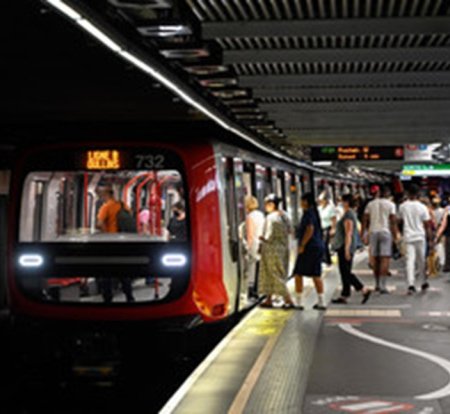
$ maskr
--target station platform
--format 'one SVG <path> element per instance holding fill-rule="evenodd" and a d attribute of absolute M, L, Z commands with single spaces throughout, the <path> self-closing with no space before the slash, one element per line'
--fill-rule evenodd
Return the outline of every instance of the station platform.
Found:
<path fill-rule="evenodd" d="M 450 413 L 450 281 L 447 274 L 430 280 L 431 288 L 426 294 L 406 295 L 403 259 L 392 264 L 392 276 L 389 281 L 390 294 L 373 294 L 367 305 L 360 305 L 360 297 L 355 293 L 348 305 L 330 305 L 325 313 L 311 310 L 317 298 L 310 285 L 306 294 L 305 311 L 291 311 L 256 308 L 247 315 L 212 352 L 192 374 L 161 410 L 162 414 L 213 413 L 296 413 L 312 414 L 345 413 L 372 414 L 396 413 L 427 414 Z M 339 293 L 339 273 L 334 266 L 325 273 L 326 296 L 328 301 Z M 373 282 L 366 255 L 362 252 L 355 260 L 355 272 L 369 287 Z"/>

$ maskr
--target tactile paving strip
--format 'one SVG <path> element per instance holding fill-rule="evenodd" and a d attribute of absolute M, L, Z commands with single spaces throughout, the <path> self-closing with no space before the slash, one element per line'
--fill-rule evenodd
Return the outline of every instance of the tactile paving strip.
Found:
<path fill-rule="evenodd" d="M 286 325 L 262 374 L 251 395 L 244 413 L 269 413 L 298 414 L 302 412 L 302 407 L 308 379 L 309 370 L 313 359 L 317 337 L 320 330 L 323 313 L 309 310 L 303 312 L 296 312 L 292 319 Z M 327 291 L 332 293 L 338 284 L 338 273 L 332 270 L 326 279 Z M 305 304 L 309 309 L 316 299 L 314 291 Z"/>
<path fill-rule="evenodd" d="M 330 309 L 326 312 L 325 316 L 330 317 L 378 317 L 397 318 L 402 316 L 401 310 L 397 309 L 390 309 L 386 310 L 378 309 Z"/>

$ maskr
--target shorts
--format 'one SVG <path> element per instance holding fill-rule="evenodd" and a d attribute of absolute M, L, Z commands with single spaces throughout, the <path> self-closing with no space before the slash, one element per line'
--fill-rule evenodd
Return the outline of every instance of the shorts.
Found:
<path fill-rule="evenodd" d="M 369 237 L 370 255 L 373 257 L 392 257 L 392 246 L 393 242 L 391 233 L 386 231 L 381 231 L 379 232 L 375 232 L 371 233 Z"/>

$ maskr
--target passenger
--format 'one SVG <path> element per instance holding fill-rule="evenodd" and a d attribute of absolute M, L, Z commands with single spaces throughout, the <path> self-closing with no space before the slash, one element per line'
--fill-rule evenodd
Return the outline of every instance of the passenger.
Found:
<path fill-rule="evenodd" d="M 426 291 L 429 287 L 426 276 L 425 267 L 426 243 L 428 238 L 431 247 L 432 242 L 431 225 L 430 216 L 427 207 L 418 199 L 420 191 L 418 185 L 412 184 L 409 189 L 408 193 L 409 197 L 399 208 L 399 218 L 403 225 L 403 240 L 405 245 L 406 255 L 406 272 L 408 288 L 408 294 L 411 295 L 416 292 L 415 281 L 416 275 L 420 278 L 422 291 Z"/>
<path fill-rule="evenodd" d="M 331 238 L 333 237 L 336 230 L 336 223 L 337 223 L 335 206 L 331 203 L 329 195 L 322 193 L 319 199 L 319 205 L 318 209 L 322 225 L 323 230 L 325 251 L 324 256 L 324 261 L 327 265 L 331 265 L 332 263 L 330 251 L 330 246 Z"/>
<path fill-rule="evenodd" d="M 442 223 L 445 212 L 445 210 L 442 206 L 442 201 L 440 197 L 436 196 L 432 200 L 432 206 L 434 214 L 435 225 L 436 233 L 436 237 Z M 438 258 L 439 267 L 443 269 L 445 262 L 445 250 L 443 242 L 439 242 L 435 243 L 436 254 Z"/>
<path fill-rule="evenodd" d="M 258 209 L 259 205 L 258 200 L 252 196 L 248 196 L 245 200 L 245 205 L 247 214 L 246 219 L 247 240 L 248 266 L 249 286 L 251 294 L 255 295 L 257 291 L 257 279 L 260 256 L 259 252 L 260 248 L 260 239 L 263 235 L 265 218 L 263 213 Z"/>
<path fill-rule="evenodd" d="M 185 205 L 181 200 L 173 205 L 172 210 L 173 216 L 170 220 L 167 229 L 170 235 L 170 239 L 174 241 L 186 241 L 187 237 Z"/>
<path fill-rule="evenodd" d="M 107 188 L 99 191 L 100 198 L 103 202 L 99 209 L 97 216 L 97 228 L 106 233 L 117 233 L 118 231 L 117 215 L 121 209 L 121 203 L 114 198 L 114 192 L 112 188 Z"/>
<path fill-rule="evenodd" d="M 443 270 L 444 274 L 450 272 L 450 224 L 449 213 L 450 205 L 446 205 L 445 211 L 441 220 L 441 223 L 437 232 L 436 239 L 439 244 L 443 236 L 445 237 L 444 245 L 445 257 L 445 262 Z"/>
<path fill-rule="evenodd" d="M 394 203 L 389 200 L 389 191 L 386 187 L 382 192 L 379 186 L 374 186 L 375 198 L 367 205 L 365 210 L 362 228 L 362 237 L 365 244 L 369 244 L 369 254 L 371 258 L 371 267 L 374 273 L 377 291 L 383 294 L 388 293 L 386 282 L 387 277 L 389 274 L 389 266 L 392 255 L 392 248 L 393 242 L 397 237 L 396 214 L 396 207 Z"/>
<path fill-rule="evenodd" d="M 324 295 L 324 289 L 323 282 L 321 278 L 322 268 L 322 260 L 325 249 L 319 213 L 312 193 L 307 193 L 302 196 L 301 200 L 302 208 L 304 212 L 301 222 L 297 229 L 296 234 L 299 243 L 298 250 L 298 255 L 294 270 L 296 288 L 297 306 L 303 310 L 302 296 L 303 292 L 303 277 L 312 277 L 318 297 L 318 303 L 314 305 L 314 309 L 319 310 L 326 310 Z"/>
<path fill-rule="evenodd" d="M 332 303 L 339 304 L 347 304 L 347 300 L 351 295 L 351 287 L 355 287 L 355 290 L 363 294 L 362 304 L 365 304 L 369 299 L 372 291 L 365 287 L 352 271 L 353 258 L 358 246 L 359 235 L 357 227 L 358 224 L 356 214 L 354 211 L 354 197 L 350 194 L 344 194 L 342 198 L 344 214 L 337 224 L 336 234 L 334 240 L 333 245 L 338 255 L 338 261 L 342 284 L 342 292 L 339 298 L 332 300 Z"/>
<path fill-rule="evenodd" d="M 150 211 L 148 207 L 143 207 L 140 212 L 138 216 L 140 233 L 146 235 L 150 235 L 149 221 L 150 219 Z"/>
<path fill-rule="evenodd" d="M 118 233 L 119 230 L 117 217 L 122 207 L 122 203 L 118 201 L 114 198 L 114 192 L 112 188 L 107 188 L 100 192 L 103 203 L 99 210 L 97 217 L 97 226 L 103 233 Z M 111 303 L 113 300 L 113 278 L 108 276 L 99 279 L 99 285 L 103 298 L 106 303 Z M 135 300 L 132 291 L 132 279 L 129 277 L 124 277 L 120 279 L 123 293 L 125 294 L 127 302 L 134 302 Z"/>
<path fill-rule="evenodd" d="M 430 237 L 426 243 L 426 273 L 427 277 L 432 276 L 432 277 L 437 276 L 438 272 L 436 264 L 438 259 L 436 253 L 436 247 L 434 242 L 436 235 L 437 229 L 435 213 L 432 203 L 429 197 L 422 197 L 419 201 L 425 205 L 429 214 L 430 218 L 429 225 L 430 223 Z M 429 240 L 433 240 L 433 245 L 429 244 Z"/>
<path fill-rule="evenodd" d="M 440 225 L 442 221 L 443 217 L 445 213 L 445 209 L 442 206 L 442 201 L 439 196 L 435 196 L 431 201 L 434 214 L 436 227 L 439 228 Z"/>
<path fill-rule="evenodd" d="M 273 295 L 281 295 L 284 299 L 283 308 L 287 309 L 295 307 L 286 286 L 286 280 L 288 272 L 289 258 L 289 245 L 290 221 L 286 214 L 278 208 L 280 201 L 274 194 L 270 194 L 265 199 L 265 209 L 267 214 L 264 225 L 263 235 L 261 238 L 261 251 L 260 270 L 258 291 L 260 295 L 267 295 L 267 296 L 261 307 L 273 307 Z"/>

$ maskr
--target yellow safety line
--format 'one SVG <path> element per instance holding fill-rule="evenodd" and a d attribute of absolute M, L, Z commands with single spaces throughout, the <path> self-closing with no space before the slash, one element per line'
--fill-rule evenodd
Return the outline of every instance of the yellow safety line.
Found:
<path fill-rule="evenodd" d="M 272 335 L 266 343 L 257 359 L 243 383 L 241 388 L 235 398 L 227 414 L 239 414 L 243 412 L 246 406 L 252 392 L 256 384 L 267 361 L 272 353 L 274 347 L 283 330 L 284 326 L 281 326 L 276 335 Z M 286 321 L 286 323 L 293 316 L 291 315 Z"/>

